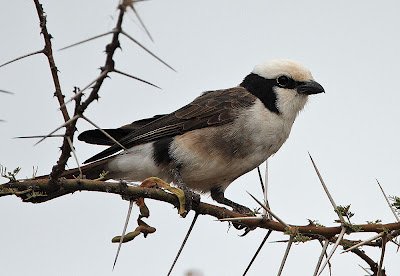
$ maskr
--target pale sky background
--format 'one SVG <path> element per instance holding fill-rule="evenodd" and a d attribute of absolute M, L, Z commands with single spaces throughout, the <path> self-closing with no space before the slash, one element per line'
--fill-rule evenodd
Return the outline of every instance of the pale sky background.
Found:
<path fill-rule="evenodd" d="M 341 205 L 350 204 L 357 223 L 378 219 L 391 223 L 395 220 L 379 191 L 374 178 L 379 179 L 389 195 L 399 195 L 400 131 L 399 48 L 400 5 L 398 1 L 247 1 L 240 0 L 202 1 L 153 1 L 139 3 L 136 7 L 155 40 L 154 45 L 146 36 L 132 12 L 125 19 L 124 29 L 172 65 L 178 72 L 172 72 L 126 39 L 121 39 L 123 51 L 117 51 L 115 58 L 117 68 L 153 82 L 164 89 L 158 90 L 124 77 L 113 75 L 106 80 L 100 92 L 101 98 L 87 110 L 86 115 L 102 127 L 115 127 L 156 114 L 170 112 L 184 105 L 206 90 L 225 88 L 237 85 L 258 63 L 274 58 L 288 58 L 304 63 L 326 90 L 326 94 L 312 96 L 309 103 L 296 121 L 290 137 L 278 153 L 270 159 L 270 202 L 273 210 L 289 224 L 307 224 L 307 217 L 332 226 L 336 216 L 321 187 L 307 155 L 307 150 L 312 154 L 336 202 Z M 158 231 L 145 239 L 141 236 L 130 243 L 123 245 L 115 271 L 110 272 L 117 246 L 110 241 L 112 237 L 121 233 L 128 206 L 119 196 L 96 193 L 80 192 L 39 205 L 25 204 L 15 197 L 0 198 L 0 271 L 5 275 L 166 275 L 193 216 L 182 219 L 169 204 L 147 201 L 152 215 L 146 221 Z M 14 91 L 15 95 L 0 94 L 0 118 L 7 121 L 0 123 L 0 163 L 10 168 L 23 167 L 19 177 L 31 177 L 33 165 L 38 167 L 38 174 L 47 174 L 59 156 L 60 139 L 49 139 L 37 146 L 33 146 L 35 140 L 11 139 L 16 136 L 46 134 L 63 122 L 58 108 L 45 56 L 36 56 L 0 69 L 0 89 Z M 209 217 L 201 216 L 175 268 L 173 275 L 181 275 L 190 270 L 200 271 L 205 275 L 241 275 L 266 232 L 258 229 L 241 239 L 240 232 Z M 117 1 L 104 0 L 98 1 L 42 1 L 48 16 L 48 25 L 56 49 L 77 41 L 111 30 L 115 23 Z M 4 1 L 0 11 L 1 63 L 23 54 L 40 49 L 43 45 L 33 1 Z M 107 37 L 69 50 L 55 53 L 64 92 L 69 97 L 74 86 L 84 87 L 96 77 L 105 60 L 104 47 L 111 40 Z M 312 275 L 320 252 L 320 244 L 314 241 L 294 246 L 291 251 L 283 275 Z M 254 263 L 249 275 L 276 275 L 286 245 L 268 242 Z M 251 207 L 258 207 L 245 191 L 262 198 L 256 170 L 234 182 L 227 190 L 227 197 Z M 332 260 L 333 275 L 366 275 L 357 265 L 367 266 L 359 258 L 348 253 L 334 256 Z M 394 246 L 390 243 L 385 260 L 388 275 L 400 275 L 400 262 Z M 100 147 L 75 142 L 81 162 L 99 151 Z M 133 209 L 130 230 L 136 227 L 137 209 Z M 270 241 L 286 239 L 282 234 L 272 233 Z M 87 123 L 79 121 L 80 132 L 92 127 Z M 368 250 L 377 260 L 380 250 Z M 201 196 L 205 200 L 211 202 L 208 196 Z M 70 167 L 76 166 L 71 158 Z"/>

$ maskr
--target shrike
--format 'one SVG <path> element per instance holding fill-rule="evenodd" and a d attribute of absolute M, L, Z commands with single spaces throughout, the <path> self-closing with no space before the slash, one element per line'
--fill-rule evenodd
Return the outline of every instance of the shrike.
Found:
<path fill-rule="evenodd" d="M 315 81 L 309 70 L 297 63 L 289 60 L 273 60 L 256 66 L 252 72 L 244 78 L 240 85 L 232 88 L 205 92 L 190 103 L 171 113 L 137 121 L 116 129 L 103 129 L 127 149 L 122 151 L 122 148 L 97 129 L 85 131 L 79 135 L 78 139 L 92 144 L 108 145 L 109 147 L 86 161 L 87 165 L 81 168 L 86 178 L 98 178 L 102 171 L 107 171 L 106 179 L 140 181 L 153 176 L 158 177 L 168 182 L 175 182 L 181 187 L 204 193 L 209 191 L 213 199 L 219 203 L 232 207 L 235 211 L 244 212 L 248 209 L 224 197 L 224 191 L 235 179 L 255 168 L 279 150 L 288 137 L 295 119 L 306 103 L 309 95 L 325 92 L 323 87 Z M 63 175 L 69 177 L 79 174 L 78 170 L 69 170 Z"/>

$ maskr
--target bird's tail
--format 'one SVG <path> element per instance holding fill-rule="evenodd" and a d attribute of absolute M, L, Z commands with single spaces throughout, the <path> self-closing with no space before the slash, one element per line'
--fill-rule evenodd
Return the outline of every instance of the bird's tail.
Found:
<path fill-rule="evenodd" d="M 96 179 L 100 178 L 100 176 L 107 173 L 107 168 L 106 166 L 109 160 L 107 159 L 100 160 L 92 163 L 87 164 L 83 166 L 67 170 L 62 173 L 61 177 L 63 177 L 69 179 L 77 178 L 80 176 L 80 172 L 82 172 L 83 178 L 90 179 Z M 49 175 L 45 175 L 41 176 L 35 177 L 35 179 L 45 179 L 49 177 Z"/>

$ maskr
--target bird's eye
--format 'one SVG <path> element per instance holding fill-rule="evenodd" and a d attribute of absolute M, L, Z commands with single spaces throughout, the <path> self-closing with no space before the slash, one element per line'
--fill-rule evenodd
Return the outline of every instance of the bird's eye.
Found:
<path fill-rule="evenodd" d="M 290 78 L 284 75 L 277 77 L 276 82 L 277 80 L 277 83 L 280 87 L 285 88 L 289 85 L 290 81 Z"/>

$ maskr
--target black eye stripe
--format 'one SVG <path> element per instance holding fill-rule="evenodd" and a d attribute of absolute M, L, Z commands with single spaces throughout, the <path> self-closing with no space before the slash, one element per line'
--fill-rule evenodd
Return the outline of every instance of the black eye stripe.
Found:
<path fill-rule="evenodd" d="M 302 84 L 304 84 L 304 82 L 300 81 L 296 81 L 294 80 L 290 77 L 285 75 L 281 75 L 276 78 L 275 81 L 276 86 L 283 88 L 289 89 L 293 89 Z"/>

